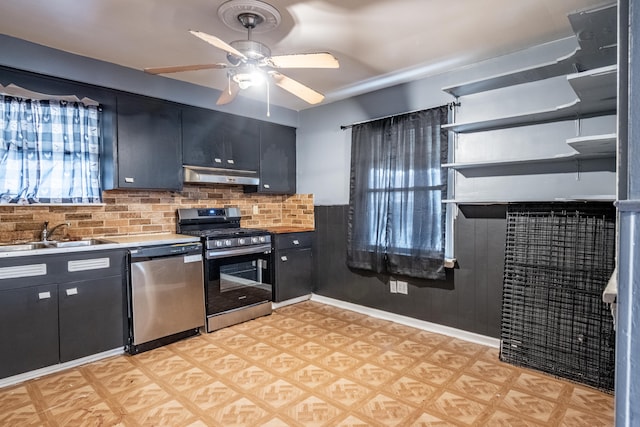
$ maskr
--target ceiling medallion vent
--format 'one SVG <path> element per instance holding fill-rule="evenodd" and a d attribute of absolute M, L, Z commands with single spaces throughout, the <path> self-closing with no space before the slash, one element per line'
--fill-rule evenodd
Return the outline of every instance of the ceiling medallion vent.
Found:
<path fill-rule="evenodd" d="M 281 16 L 276 8 L 264 2 L 257 0 L 231 0 L 222 4 L 218 9 L 218 16 L 225 25 L 230 28 L 237 31 L 246 32 L 247 26 L 246 18 L 250 17 L 256 21 L 251 26 L 254 33 L 262 33 L 270 31 L 278 27 L 281 21 Z"/>

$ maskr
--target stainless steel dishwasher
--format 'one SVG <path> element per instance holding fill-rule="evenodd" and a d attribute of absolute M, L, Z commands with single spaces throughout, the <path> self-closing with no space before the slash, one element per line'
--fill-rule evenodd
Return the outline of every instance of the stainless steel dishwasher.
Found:
<path fill-rule="evenodd" d="M 205 310 L 203 280 L 202 243 L 187 243 L 144 247 L 130 249 L 130 260 L 131 264 L 129 294 L 129 335 L 127 353 L 135 354 L 161 346 L 198 333 L 205 322 Z"/>

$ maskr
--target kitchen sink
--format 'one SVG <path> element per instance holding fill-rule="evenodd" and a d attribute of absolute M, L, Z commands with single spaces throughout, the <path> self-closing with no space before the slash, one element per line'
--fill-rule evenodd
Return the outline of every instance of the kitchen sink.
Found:
<path fill-rule="evenodd" d="M 7 252 L 26 251 L 38 249 L 55 248 L 85 247 L 104 244 L 114 243 L 110 241 L 101 239 L 85 239 L 81 240 L 56 241 L 36 242 L 32 242 L 12 244 L 0 244 L 0 252 Z"/>
<path fill-rule="evenodd" d="M 88 239 L 84 240 L 80 240 L 58 241 L 51 241 L 46 243 L 53 247 L 64 248 L 69 247 L 73 247 L 90 246 L 102 244 L 111 243 L 110 241 L 99 239 Z"/>
<path fill-rule="evenodd" d="M 33 242 L 29 243 L 11 244 L 4 245 L 0 245 L 0 252 L 5 252 L 24 251 L 29 250 L 40 249 L 48 247 L 45 243 L 41 242 Z"/>

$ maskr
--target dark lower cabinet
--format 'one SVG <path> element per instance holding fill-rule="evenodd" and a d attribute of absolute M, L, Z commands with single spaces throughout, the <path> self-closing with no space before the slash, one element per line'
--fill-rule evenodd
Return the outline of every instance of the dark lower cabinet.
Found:
<path fill-rule="evenodd" d="M 308 232 L 298 232 L 279 234 L 274 236 L 274 255 L 275 259 L 274 302 L 280 302 L 310 294 L 312 290 L 312 258 L 311 239 L 312 233 Z"/>
<path fill-rule="evenodd" d="M 0 379 L 122 347 L 125 342 L 125 319 L 124 288 L 125 252 L 121 250 L 78 252 L 54 255 L 39 255 L 0 259 L 0 320 Z"/>
<path fill-rule="evenodd" d="M 116 348 L 123 345 L 123 339 L 122 280 L 121 276 L 108 277 L 69 283 L 58 286 L 59 324 L 60 356 L 60 362 L 65 362 Z"/>
<path fill-rule="evenodd" d="M 6 377 L 56 364 L 59 359 L 57 285 L 44 285 L 0 291 L 0 357 L 0 378 Z"/>

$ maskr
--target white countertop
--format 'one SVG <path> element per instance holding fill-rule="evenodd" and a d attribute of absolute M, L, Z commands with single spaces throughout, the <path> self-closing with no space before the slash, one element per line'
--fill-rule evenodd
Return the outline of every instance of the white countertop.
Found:
<path fill-rule="evenodd" d="M 155 233 L 151 234 L 126 235 L 122 236 L 110 236 L 103 238 L 105 239 L 119 244 L 124 247 L 139 246 L 161 245 L 164 244 L 174 244 L 196 242 L 200 241 L 200 237 L 171 233 Z"/>
<path fill-rule="evenodd" d="M 3 252 L 0 246 L 0 258 L 8 258 L 38 255 L 93 251 L 124 248 L 170 244 L 191 243 L 200 241 L 199 237 L 170 233 L 155 233 L 151 234 L 146 234 L 115 236 L 102 237 L 98 239 L 109 242 L 97 245 L 53 248 L 46 248 L 16 251 Z"/>

